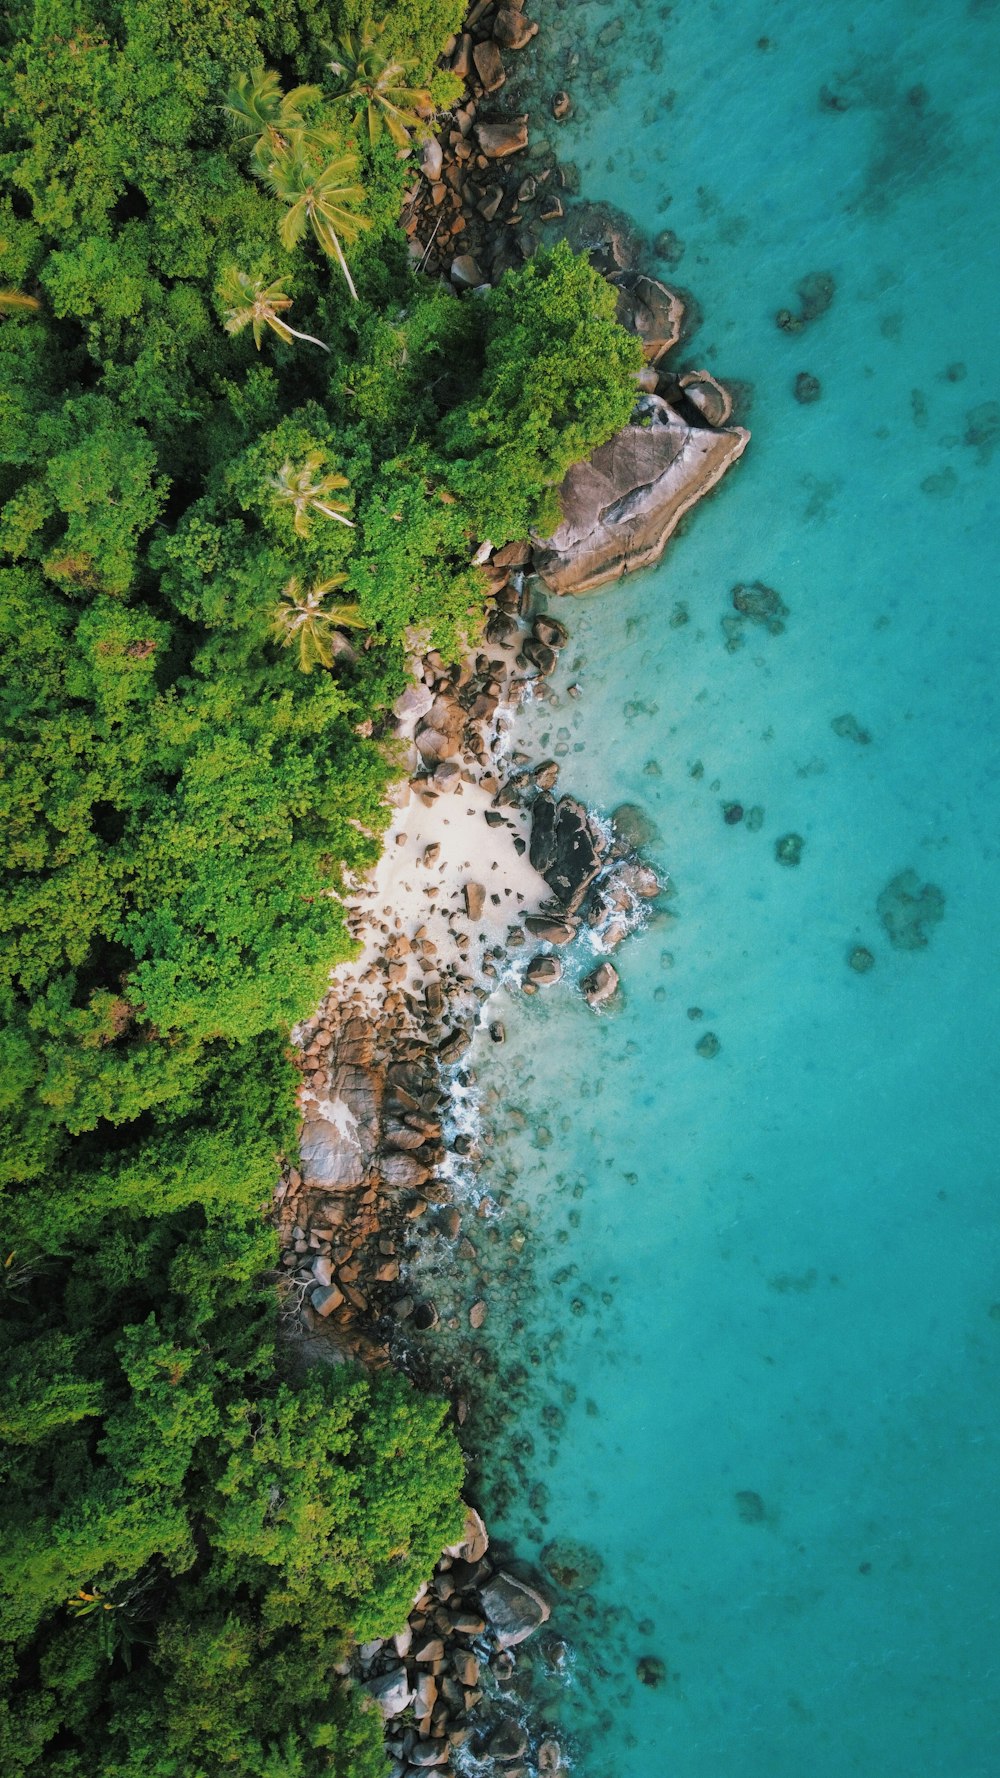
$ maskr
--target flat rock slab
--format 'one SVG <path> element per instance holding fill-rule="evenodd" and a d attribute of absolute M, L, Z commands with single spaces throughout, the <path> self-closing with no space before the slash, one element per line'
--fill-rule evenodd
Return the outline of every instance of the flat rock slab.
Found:
<path fill-rule="evenodd" d="M 357 1135 L 349 1113 L 336 1121 L 320 1116 L 309 1116 L 303 1125 L 300 1140 L 300 1168 L 307 1188 L 321 1188 L 327 1190 L 350 1190 L 361 1184 L 365 1176 L 366 1166 Z"/>
<path fill-rule="evenodd" d="M 563 521 L 552 536 L 535 543 L 534 565 L 546 587 L 559 594 L 585 592 L 657 561 L 682 516 L 716 484 L 749 443 L 750 432 L 738 427 L 717 430 L 690 425 L 658 396 L 647 396 L 640 402 L 637 418 L 585 461 L 570 468 L 560 491 Z"/>

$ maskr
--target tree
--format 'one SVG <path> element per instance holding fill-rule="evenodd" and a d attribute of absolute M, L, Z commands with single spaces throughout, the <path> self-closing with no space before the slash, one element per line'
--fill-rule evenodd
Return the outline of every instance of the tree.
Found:
<path fill-rule="evenodd" d="M 324 252 L 337 259 L 353 299 L 359 300 L 341 245 L 341 236 L 349 244 L 368 223 L 367 219 L 357 214 L 354 208 L 365 200 L 364 188 L 354 181 L 358 157 L 352 152 L 345 152 L 319 170 L 300 145 L 274 161 L 267 172 L 267 182 L 274 193 L 288 208 L 279 230 L 282 245 L 290 252 L 310 229 Z"/>
<path fill-rule="evenodd" d="M 319 86 L 299 85 L 286 94 L 281 91 L 280 76 L 274 71 L 258 67 L 250 73 L 237 76 L 223 107 L 230 117 L 237 144 L 252 144 L 252 157 L 257 171 L 263 176 L 272 162 L 287 151 L 295 143 L 300 143 L 309 131 L 304 112 L 323 98 Z"/>
<path fill-rule="evenodd" d="M 0 314 L 9 313 L 37 313 L 41 311 L 42 305 L 39 298 L 10 289 L 0 290 Z"/>
<path fill-rule="evenodd" d="M 342 501 L 331 501 L 329 497 L 334 491 L 349 486 L 347 478 L 337 473 L 319 474 L 324 458 L 323 451 L 311 451 L 299 468 L 286 458 L 277 474 L 267 479 L 274 501 L 280 506 L 291 505 L 293 512 L 293 527 L 297 536 L 304 538 L 309 534 L 309 513 L 315 511 L 353 529 L 353 521 L 346 517 L 347 505 Z"/>
<path fill-rule="evenodd" d="M 289 344 L 293 338 L 313 343 L 328 353 L 330 348 L 316 336 L 298 331 L 281 318 L 281 312 L 292 307 L 292 299 L 285 294 L 280 279 L 265 285 L 263 278 L 253 280 L 237 268 L 230 268 L 220 285 L 219 294 L 223 307 L 225 332 L 236 335 L 252 325 L 255 346 L 260 351 L 264 327 L 270 327 L 279 338 Z"/>
<path fill-rule="evenodd" d="M 337 655 L 353 655 L 354 651 L 341 632 L 342 626 L 358 629 L 365 627 L 355 604 L 339 604 L 323 610 L 323 601 L 329 592 L 344 584 L 347 575 L 340 574 L 303 590 L 297 577 L 292 577 L 283 590 L 282 601 L 273 614 L 272 632 L 284 647 L 298 643 L 300 666 L 303 672 L 310 672 L 315 664 L 330 668 Z"/>
<path fill-rule="evenodd" d="M 392 59 L 378 47 L 379 33 L 367 29 L 348 32 L 332 46 L 334 57 L 329 64 L 331 71 L 339 77 L 335 99 L 360 99 L 364 102 L 369 139 L 373 146 L 378 139 L 384 125 L 393 141 L 401 148 L 407 148 L 411 131 L 421 125 L 418 109 L 431 110 L 432 102 L 430 91 L 404 85 L 404 77 L 416 64 L 413 60 Z"/>

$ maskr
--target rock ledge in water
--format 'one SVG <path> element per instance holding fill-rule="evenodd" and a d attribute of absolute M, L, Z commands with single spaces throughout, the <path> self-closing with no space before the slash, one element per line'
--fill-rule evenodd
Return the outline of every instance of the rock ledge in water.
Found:
<path fill-rule="evenodd" d="M 633 421 L 586 460 L 570 468 L 560 491 L 563 521 L 551 537 L 537 541 L 533 562 L 544 584 L 555 593 L 582 593 L 657 561 L 682 516 L 721 479 L 749 442 L 750 433 L 741 427 L 719 430 L 689 424 L 660 397 L 647 395 L 640 401 Z"/>

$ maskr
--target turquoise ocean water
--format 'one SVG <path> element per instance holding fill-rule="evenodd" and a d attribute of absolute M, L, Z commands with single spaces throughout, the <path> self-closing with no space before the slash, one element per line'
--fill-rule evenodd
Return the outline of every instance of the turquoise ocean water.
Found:
<path fill-rule="evenodd" d="M 588 1778 L 995 1778 L 1000 1771 L 998 1072 L 997 534 L 991 496 L 1000 459 L 1000 375 L 996 345 L 1000 170 L 995 131 L 1000 12 L 988 4 L 680 0 L 678 5 L 547 7 L 540 16 L 566 50 L 610 36 L 596 63 L 623 76 L 605 100 L 580 78 L 559 152 L 579 165 L 584 197 L 614 202 L 683 256 L 661 272 L 696 294 L 704 318 L 685 359 L 752 386 L 750 451 L 653 571 L 558 610 L 573 628 L 552 708 L 529 709 L 518 737 L 533 754 L 565 747 L 563 784 L 603 809 L 637 803 L 658 829 L 650 850 L 676 889 L 667 914 L 622 949 L 623 1005 L 595 1017 L 570 985 L 502 1006 L 508 1044 L 476 1048 L 480 1089 L 498 1100 L 490 1168 L 522 1207 L 538 1291 L 512 1309 L 507 1349 L 523 1356 L 532 1385 L 484 1467 L 517 1483 L 499 1526 L 525 1549 L 573 1537 L 601 1554 L 604 1572 L 567 1607 L 581 1618 L 575 1669 L 560 1689 L 562 1720 Z M 893 948 L 876 909 L 885 885 L 908 869 L 944 894 L 944 914 L 919 949 Z M 783 631 L 723 629 L 735 582 L 772 586 L 789 610 Z M 804 277 L 833 274 L 829 311 L 792 336 L 773 322 Z M 805 840 L 798 867 L 778 863 L 775 841 L 792 831 Z M 634 1664 L 646 1654 L 664 1661 L 665 1684 L 641 1685 Z M 764 811 L 758 830 L 722 819 L 729 801 Z M 792 394 L 798 372 L 819 378 L 821 398 L 804 406 Z M 876 959 L 864 975 L 846 961 L 858 944 Z M 694 1047 L 709 1029 L 722 1046 L 712 1059 Z"/>

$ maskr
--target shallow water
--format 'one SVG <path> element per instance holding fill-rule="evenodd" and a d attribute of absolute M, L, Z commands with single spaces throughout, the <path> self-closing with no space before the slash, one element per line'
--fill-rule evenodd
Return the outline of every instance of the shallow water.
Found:
<path fill-rule="evenodd" d="M 995 528 L 990 527 L 1000 416 L 994 333 L 998 227 L 993 119 L 1000 27 L 996 8 L 894 0 L 868 5 L 691 1 L 623 10 L 623 32 L 597 59 L 609 98 L 566 76 L 578 107 L 558 146 L 580 169 L 584 196 L 621 205 L 680 259 L 663 273 L 695 292 L 705 318 L 685 357 L 752 386 L 750 451 L 652 572 L 558 610 L 572 626 L 554 709 L 529 708 L 519 738 L 533 752 L 565 746 L 563 784 L 597 805 L 640 804 L 661 834 L 650 850 L 677 889 L 661 917 L 620 952 L 623 1005 L 595 1017 L 568 982 L 529 1001 L 504 1000 L 505 1048 L 477 1047 L 479 1083 L 502 1098 L 488 1178 L 510 1187 L 537 1290 L 493 1319 L 493 1335 L 530 1373 L 509 1427 L 483 1460 L 498 1482 L 493 1519 L 525 1548 L 571 1536 L 601 1552 L 605 1572 L 573 1605 L 579 1656 L 560 1708 L 581 1771 L 646 1778 L 993 1778 L 1000 1769 L 1000 1529 L 995 1511 L 1000 1320 L 995 1139 L 998 1063 Z M 923 948 L 894 948 L 876 907 L 885 886 L 907 869 L 944 896 Z M 551 52 L 589 43 L 618 16 L 613 6 L 543 7 Z M 734 583 L 760 581 L 778 591 L 789 613 L 782 632 L 732 623 Z M 834 276 L 831 308 L 793 336 L 773 322 L 809 273 Z M 634 1673 L 641 1655 L 663 1659 L 666 1683 L 648 1688 Z M 778 863 L 775 842 L 791 832 L 805 839 L 797 867 Z M 764 812 L 758 831 L 722 819 L 733 801 Z M 792 394 L 798 372 L 820 379 L 820 400 L 804 406 Z M 875 957 L 868 974 L 847 965 L 859 944 Z M 707 1030 L 722 1047 L 709 1059 L 695 1049 Z"/>

